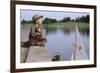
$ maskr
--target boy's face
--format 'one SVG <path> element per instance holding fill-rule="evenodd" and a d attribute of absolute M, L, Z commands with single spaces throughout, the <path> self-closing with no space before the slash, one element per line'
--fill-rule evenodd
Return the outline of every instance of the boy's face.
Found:
<path fill-rule="evenodd" d="M 42 24 L 42 20 L 43 22 L 42 18 L 40 18 L 36 20 L 36 23 L 41 24 Z"/>

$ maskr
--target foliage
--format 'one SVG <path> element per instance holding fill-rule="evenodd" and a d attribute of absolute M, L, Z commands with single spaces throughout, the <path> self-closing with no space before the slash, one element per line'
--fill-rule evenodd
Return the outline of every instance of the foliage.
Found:
<path fill-rule="evenodd" d="M 44 24 L 55 23 L 58 21 L 55 19 L 49 18 L 45 18 L 43 21 Z"/>
<path fill-rule="evenodd" d="M 63 19 L 58 22 L 67 22 L 71 21 L 71 18 L 69 17 L 64 17 Z"/>
<path fill-rule="evenodd" d="M 89 23 L 89 15 L 87 15 L 85 16 L 79 17 L 74 20 L 77 22 L 82 22 Z"/>
<path fill-rule="evenodd" d="M 31 20 L 27 21 L 23 19 L 21 22 L 21 24 L 24 24 L 22 25 L 32 23 L 34 22 Z"/>

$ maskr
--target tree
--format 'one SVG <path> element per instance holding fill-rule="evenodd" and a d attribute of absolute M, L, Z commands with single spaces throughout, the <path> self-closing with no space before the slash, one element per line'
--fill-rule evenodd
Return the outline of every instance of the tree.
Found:
<path fill-rule="evenodd" d="M 43 21 L 44 24 L 55 23 L 58 21 L 55 19 L 49 18 L 45 18 Z"/>
<path fill-rule="evenodd" d="M 22 25 L 23 23 L 23 25 L 27 22 L 23 19 L 21 22 Z"/>
<path fill-rule="evenodd" d="M 86 17 L 86 22 L 89 23 L 90 22 L 89 19 L 90 18 L 88 14 Z"/>
<path fill-rule="evenodd" d="M 67 22 L 71 21 L 71 18 L 69 17 L 65 17 L 61 20 L 59 21 L 62 22 Z"/>
<path fill-rule="evenodd" d="M 89 23 L 89 15 L 85 15 L 87 16 L 78 17 L 74 20 L 77 22 L 82 22 Z"/>

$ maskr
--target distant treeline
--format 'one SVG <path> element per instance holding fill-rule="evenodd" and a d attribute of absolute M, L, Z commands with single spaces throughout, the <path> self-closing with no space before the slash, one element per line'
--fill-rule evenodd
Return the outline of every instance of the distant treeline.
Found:
<path fill-rule="evenodd" d="M 55 23 L 64 22 L 80 22 L 89 23 L 89 17 L 90 19 L 89 15 L 85 15 L 87 16 L 78 17 L 74 19 L 71 19 L 71 17 L 65 17 L 61 20 L 58 21 L 57 19 L 47 18 L 46 17 L 43 21 L 43 24 Z M 21 22 L 22 24 L 27 23 L 33 23 L 33 21 L 32 20 L 28 21 L 27 21 L 23 19 Z"/>

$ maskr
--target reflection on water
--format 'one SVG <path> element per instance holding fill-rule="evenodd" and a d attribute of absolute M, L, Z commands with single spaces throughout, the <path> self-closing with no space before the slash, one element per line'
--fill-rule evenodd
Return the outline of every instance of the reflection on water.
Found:
<path fill-rule="evenodd" d="M 73 47 L 75 38 L 74 39 L 75 35 L 75 32 L 72 30 L 63 29 L 51 28 L 53 29 L 48 28 L 47 30 L 46 28 L 47 34 L 47 42 L 46 47 L 48 48 L 50 56 L 53 58 L 54 56 L 59 55 L 60 57 L 60 61 L 64 61 L 69 60 L 71 59 Z M 82 31 L 81 29 L 80 34 L 82 41 L 83 45 L 84 44 L 86 52 L 87 52 L 88 57 L 89 59 L 89 31 L 86 30 Z"/>
<path fill-rule="evenodd" d="M 47 34 L 54 33 L 56 33 L 58 29 L 58 28 L 54 27 L 53 28 L 47 27 L 46 26 L 46 30 Z M 83 34 L 89 35 L 89 28 L 84 28 L 86 29 L 79 29 L 80 33 Z M 64 28 L 59 28 L 61 31 L 63 32 L 61 33 L 67 34 L 71 32 L 71 31 L 75 31 L 73 30 L 72 30 Z"/>

